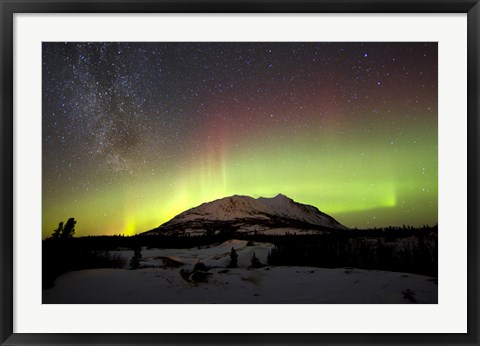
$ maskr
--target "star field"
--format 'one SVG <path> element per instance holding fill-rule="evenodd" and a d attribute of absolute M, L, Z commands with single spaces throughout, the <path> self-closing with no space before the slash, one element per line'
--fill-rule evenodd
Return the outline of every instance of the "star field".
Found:
<path fill-rule="evenodd" d="M 437 43 L 71 43 L 43 43 L 42 109 L 43 237 L 48 236 L 60 221 L 72 216 L 78 220 L 76 235 L 101 234 L 134 234 L 156 227 L 182 211 L 207 201 L 235 194 L 271 197 L 281 192 L 299 202 L 314 205 L 347 226 L 361 228 L 394 225 L 434 225 L 437 221 L 437 112 Z"/>

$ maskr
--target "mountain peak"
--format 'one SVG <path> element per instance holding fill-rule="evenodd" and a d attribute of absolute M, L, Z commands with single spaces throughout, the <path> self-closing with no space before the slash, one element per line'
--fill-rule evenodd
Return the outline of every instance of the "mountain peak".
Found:
<path fill-rule="evenodd" d="M 289 198 L 285 195 L 281 193 L 278 194 L 273 198 L 278 199 L 286 199 L 290 200 L 290 198 Z"/>
<path fill-rule="evenodd" d="M 172 233 L 188 231 L 193 234 L 203 233 L 207 230 L 216 229 L 220 232 L 224 229 L 235 229 L 241 232 L 259 231 L 272 232 L 276 230 L 297 230 L 301 232 L 306 230 L 339 229 L 345 230 L 347 228 L 328 215 L 320 211 L 315 207 L 297 202 L 283 194 L 279 193 L 274 197 L 267 198 L 263 197 L 253 198 L 249 196 L 239 195 L 228 196 L 214 201 L 204 203 L 194 208 L 187 210 L 150 232 L 167 232 Z"/>

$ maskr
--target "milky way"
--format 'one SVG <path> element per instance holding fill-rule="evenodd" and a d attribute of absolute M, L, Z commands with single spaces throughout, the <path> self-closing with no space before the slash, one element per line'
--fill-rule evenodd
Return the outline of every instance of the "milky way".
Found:
<path fill-rule="evenodd" d="M 437 221 L 437 43 L 43 43 L 42 111 L 43 123 L 43 236 L 49 235 L 60 221 L 74 216 L 77 220 L 77 235 L 98 234 L 134 234 L 156 227 L 180 212 L 204 202 L 235 194 L 271 197 L 281 192 L 299 202 L 313 205 L 350 227 L 378 227 L 392 225 L 434 225 Z"/>

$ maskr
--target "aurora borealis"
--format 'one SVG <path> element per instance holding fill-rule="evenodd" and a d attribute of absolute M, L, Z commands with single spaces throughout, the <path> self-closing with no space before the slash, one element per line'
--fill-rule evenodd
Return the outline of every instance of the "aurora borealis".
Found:
<path fill-rule="evenodd" d="M 77 220 L 76 235 L 123 234 L 130 235 L 154 228 L 181 212 L 202 203 L 234 194 L 271 197 L 281 192 L 297 202 L 314 205 L 346 226 L 359 228 L 403 225 L 434 225 L 437 221 L 438 182 L 437 175 L 438 150 L 437 123 L 437 43 L 71 43 L 43 43 L 42 110 L 42 189 L 43 237 L 49 236 L 60 221 L 73 217 Z"/>

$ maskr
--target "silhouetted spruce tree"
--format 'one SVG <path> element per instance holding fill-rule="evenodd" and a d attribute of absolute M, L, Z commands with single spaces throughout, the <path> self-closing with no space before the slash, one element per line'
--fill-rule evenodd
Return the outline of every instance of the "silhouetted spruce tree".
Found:
<path fill-rule="evenodd" d="M 254 252 L 250 262 L 251 262 L 251 268 L 257 268 L 261 267 L 261 263 L 257 257 L 256 258 L 255 252 Z"/>
<path fill-rule="evenodd" d="M 138 269 L 140 265 L 140 260 L 142 257 L 141 253 L 141 249 L 140 247 L 136 247 L 135 249 L 134 247 L 134 253 L 130 261 L 130 268 L 133 269 Z"/>
<path fill-rule="evenodd" d="M 56 239 L 60 238 L 63 231 L 64 225 L 64 223 L 62 222 L 60 222 L 57 229 L 54 230 L 51 236 L 51 238 Z"/>
<path fill-rule="evenodd" d="M 71 238 L 73 237 L 75 232 L 75 228 L 76 222 L 74 218 L 69 218 L 65 225 L 61 234 L 61 237 L 64 238 Z"/>
<path fill-rule="evenodd" d="M 238 255 L 234 248 L 232 246 L 230 254 L 230 259 L 229 268 L 237 268 L 238 264 L 237 263 Z"/>

